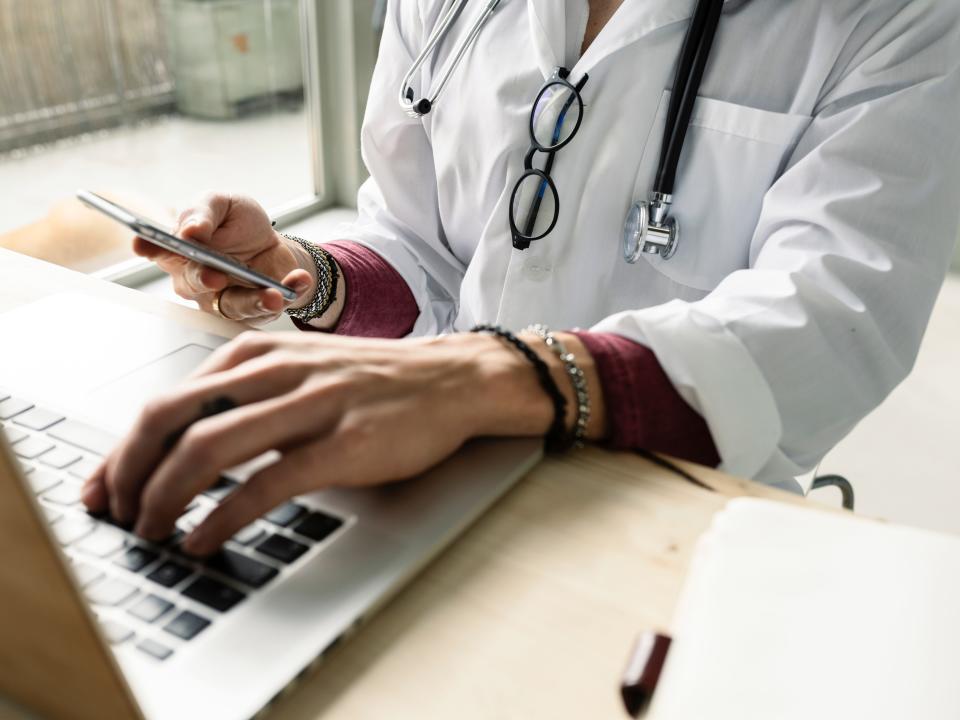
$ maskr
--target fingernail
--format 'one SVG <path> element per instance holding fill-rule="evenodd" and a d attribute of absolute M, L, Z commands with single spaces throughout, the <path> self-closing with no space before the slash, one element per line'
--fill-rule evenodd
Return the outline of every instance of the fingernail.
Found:
<path fill-rule="evenodd" d="M 255 306 L 256 310 L 262 313 L 269 312 L 262 300 L 257 300 Z"/>

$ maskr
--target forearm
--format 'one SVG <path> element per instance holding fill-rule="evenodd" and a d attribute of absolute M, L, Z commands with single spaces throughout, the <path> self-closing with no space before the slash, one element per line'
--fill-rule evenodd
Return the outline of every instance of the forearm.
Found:
<path fill-rule="evenodd" d="M 619 450 L 648 450 L 664 453 L 716 467 L 720 459 L 708 427 L 701 416 L 684 401 L 661 368 L 655 356 L 648 348 L 618 336 L 598 333 L 556 333 L 585 375 L 591 411 L 585 438 Z M 483 336 L 483 342 L 473 341 L 475 347 L 487 348 L 477 359 L 484 368 L 482 417 L 486 418 L 483 435 L 545 435 L 553 420 L 553 404 L 540 386 L 532 364 L 517 351 L 495 337 Z M 573 385 L 560 359 L 533 333 L 519 335 L 549 367 L 554 383 L 567 400 L 566 427 L 570 431 L 576 422 L 577 400 Z"/>

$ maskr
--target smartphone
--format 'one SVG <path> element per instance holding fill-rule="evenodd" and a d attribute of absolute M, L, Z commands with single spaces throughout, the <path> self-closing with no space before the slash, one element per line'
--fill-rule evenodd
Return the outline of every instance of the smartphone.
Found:
<path fill-rule="evenodd" d="M 166 250 L 259 287 L 277 290 L 288 302 L 297 299 L 297 293 L 292 289 L 230 258 L 191 241 L 176 237 L 150 220 L 140 217 L 116 204 L 94 193 L 84 190 L 77 190 L 77 198 L 88 206 L 101 212 L 130 228 L 140 237 Z"/>

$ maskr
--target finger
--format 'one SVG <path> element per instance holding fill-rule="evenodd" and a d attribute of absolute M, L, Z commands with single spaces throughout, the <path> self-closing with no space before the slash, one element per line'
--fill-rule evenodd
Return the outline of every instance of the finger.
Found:
<path fill-rule="evenodd" d="M 302 302 L 313 287 L 313 280 L 305 270 L 294 270 L 284 278 L 283 284 L 295 291 L 299 297 L 292 303 L 285 300 L 279 291 L 272 289 L 248 289 L 236 287 L 229 288 L 220 295 L 220 307 L 223 314 L 232 319 L 244 320 L 253 319 L 264 319 L 274 317 L 294 303 Z"/>
<path fill-rule="evenodd" d="M 226 274 L 195 262 L 189 262 L 185 265 L 182 275 L 182 284 L 195 295 L 220 291 L 227 287 L 231 282 Z"/>
<path fill-rule="evenodd" d="M 166 257 L 174 256 L 174 254 L 141 237 L 138 236 L 134 238 L 132 248 L 134 253 L 140 256 L 151 260 L 155 260 Z"/>
<path fill-rule="evenodd" d="M 302 393 L 298 398 L 287 395 L 246 406 L 194 424 L 162 463 L 143 489 L 136 532 L 147 539 L 158 540 L 168 536 L 176 520 L 195 496 L 215 483 L 224 470 L 252 460 L 271 450 L 282 451 L 324 433 L 333 423 L 337 411 L 328 405 Z"/>
<path fill-rule="evenodd" d="M 219 193 L 209 193 L 196 206 L 181 214 L 180 222 L 177 229 L 177 233 L 180 237 L 197 241 L 203 243 L 209 243 L 214 233 L 225 221 L 230 211 L 232 200 L 230 195 Z"/>
<path fill-rule="evenodd" d="M 285 454 L 282 460 L 259 472 L 225 498 L 183 542 L 183 549 L 191 555 L 204 556 L 212 554 L 227 540 L 244 527 L 291 497 L 337 484 L 336 462 L 329 463 L 324 453 L 331 452 L 331 459 L 337 452 L 335 444 L 320 441 Z M 325 469 L 322 477 L 317 470 L 320 458 Z"/>
<path fill-rule="evenodd" d="M 199 378 L 174 394 L 151 401 L 141 414 L 131 432 L 111 459 L 106 477 L 111 515 L 122 523 L 131 523 L 136 519 L 139 509 L 141 489 L 149 477 L 168 452 L 167 441 L 196 420 L 202 414 L 205 404 L 213 398 L 228 396 L 235 404 L 243 405 L 258 401 L 287 389 L 289 371 L 280 366 L 267 366 Z"/>
<path fill-rule="evenodd" d="M 105 481 L 106 467 L 106 461 L 102 461 L 95 471 L 84 483 L 82 490 L 82 501 L 89 511 L 94 514 L 100 514 L 106 512 L 109 506 L 109 497 Z"/>
<path fill-rule="evenodd" d="M 278 341 L 274 334 L 258 331 L 248 331 L 239 335 L 230 342 L 220 347 L 195 369 L 191 374 L 190 378 L 197 378 L 229 370 L 269 352 L 277 347 Z"/>

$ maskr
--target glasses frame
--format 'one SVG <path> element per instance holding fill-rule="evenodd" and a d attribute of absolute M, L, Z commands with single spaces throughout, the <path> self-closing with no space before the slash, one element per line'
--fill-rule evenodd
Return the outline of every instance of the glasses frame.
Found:
<path fill-rule="evenodd" d="M 585 73 L 575 85 L 569 82 L 570 70 L 559 66 L 540 89 L 531 108 L 528 125 L 531 143 L 524 159 L 524 172 L 516 183 L 510 196 L 509 217 L 513 247 L 522 250 L 529 248 L 531 243 L 542 239 L 551 233 L 558 221 L 560 208 L 559 194 L 551 175 L 556 154 L 574 139 L 583 120 L 584 106 L 581 91 L 590 77 Z M 542 145 L 537 138 L 535 126 L 537 109 L 543 97 L 552 87 L 559 85 L 571 92 L 571 98 L 561 112 L 554 134 L 555 142 L 551 145 Z M 540 179 L 540 185 L 530 217 L 527 218 L 525 230 L 521 230 L 517 224 L 514 207 L 517 195 L 525 181 L 532 176 Z M 543 197 L 549 188 L 554 200 L 554 215 L 548 228 L 540 235 L 532 235 L 538 218 Z M 571 133 L 562 140 L 558 139 L 566 114 L 576 101 L 578 108 L 577 120 Z M 546 154 L 546 159 L 543 170 L 535 168 L 533 162 L 538 152 Z"/>

